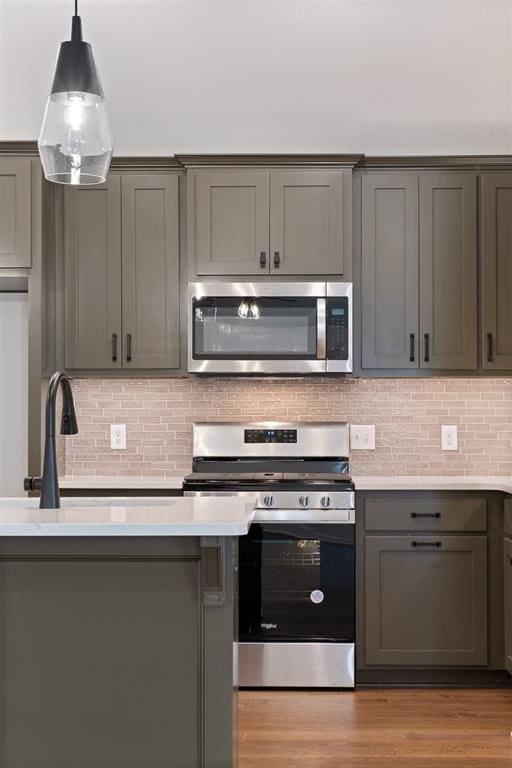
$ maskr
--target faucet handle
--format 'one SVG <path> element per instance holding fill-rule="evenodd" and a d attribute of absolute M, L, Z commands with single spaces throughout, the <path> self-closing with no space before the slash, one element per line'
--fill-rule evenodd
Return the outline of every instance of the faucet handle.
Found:
<path fill-rule="evenodd" d="M 38 491 L 42 491 L 42 477 L 25 477 L 23 485 L 26 492 Z"/>

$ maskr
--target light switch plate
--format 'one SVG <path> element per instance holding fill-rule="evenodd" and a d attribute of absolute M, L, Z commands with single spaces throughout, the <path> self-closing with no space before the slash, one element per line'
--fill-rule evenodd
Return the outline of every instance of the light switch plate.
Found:
<path fill-rule="evenodd" d="M 110 446 L 112 450 L 119 450 L 126 449 L 126 424 L 118 424 L 116 425 L 111 425 L 110 431 L 111 437 L 111 446 Z"/>
<path fill-rule="evenodd" d="M 375 425 L 350 425 L 350 446 L 351 450 L 375 450 Z"/>
<path fill-rule="evenodd" d="M 456 425 L 443 425 L 441 428 L 441 446 L 443 451 L 454 451 L 458 450 L 458 431 Z"/>

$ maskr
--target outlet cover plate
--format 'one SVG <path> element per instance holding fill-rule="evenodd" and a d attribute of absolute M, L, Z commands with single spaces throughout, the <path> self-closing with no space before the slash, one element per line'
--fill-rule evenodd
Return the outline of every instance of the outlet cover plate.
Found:
<path fill-rule="evenodd" d="M 443 451 L 458 451 L 458 431 L 456 425 L 443 425 L 441 428 L 441 447 Z"/>
<path fill-rule="evenodd" d="M 110 429 L 111 443 L 111 450 L 122 450 L 126 449 L 126 424 L 113 424 Z"/>
<path fill-rule="evenodd" d="M 350 446 L 351 450 L 375 450 L 375 425 L 350 425 Z"/>

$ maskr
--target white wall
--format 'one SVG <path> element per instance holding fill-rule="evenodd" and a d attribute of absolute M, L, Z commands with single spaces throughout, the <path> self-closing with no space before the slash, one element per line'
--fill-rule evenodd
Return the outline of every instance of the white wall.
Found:
<path fill-rule="evenodd" d="M 0 293 L 0 496 L 24 496 L 23 480 L 27 473 L 28 379 L 28 294 Z"/>
<path fill-rule="evenodd" d="M 79 0 L 86 38 L 93 42 L 110 108 L 117 154 L 168 154 L 174 152 L 364 152 L 368 154 L 419 153 L 512 153 L 512 0 Z M 58 42 L 68 37 L 73 0 L 0 0 L 0 139 L 36 139 L 51 78 Z"/>

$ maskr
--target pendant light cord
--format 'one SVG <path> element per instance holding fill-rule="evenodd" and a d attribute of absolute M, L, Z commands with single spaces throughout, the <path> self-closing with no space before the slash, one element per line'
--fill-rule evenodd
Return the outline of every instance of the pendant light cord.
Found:
<path fill-rule="evenodd" d="M 75 11 L 74 15 L 77 16 L 78 16 L 78 0 L 75 0 Z"/>

